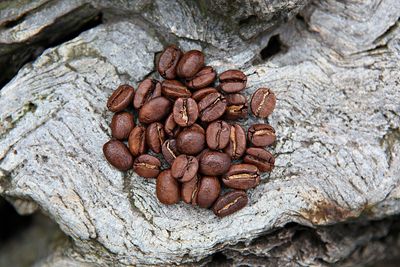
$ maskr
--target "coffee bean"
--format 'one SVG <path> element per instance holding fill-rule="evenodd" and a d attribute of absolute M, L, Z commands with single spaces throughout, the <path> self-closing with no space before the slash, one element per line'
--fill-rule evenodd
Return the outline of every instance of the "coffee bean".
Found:
<path fill-rule="evenodd" d="M 143 154 L 136 158 L 134 162 L 133 167 L 134 171 L 140 176 L 147 178 L 154 178 L 158 176 L 160 172 L 161 164 L 160 160 L 157 158 L 153 156 L 147 154 Z"/>
<path fill-rule="evenodd" d="M 174 100 L 181 97 L 183 98 L 192 96 L 191 95 L 191 93 L 184 84 L 176 80 L 164 80 L 162 83 L 162 94 L 166 97 L 170 99 Z"/>
<path fill-rule="evenodd" d="M 211 93 L 203 98 L 199 103 L 198 105 L 200 114 L 200 119 L 205 122 L 210 122 L 215 120 L 219 118 L 224 114 L 226 107 L 226 99 L 219 93 Z"/>
<path fill-rule="evenodd" d="M 259 170 L 256 166 L 249 164 L 235 164 L 231 165 L 227 173 L 224 174 L 222 181 L 226 186 L 231 188 L 245 190 L 256 187 L 260 182 Z"/>
<path fill-rule="evenodd" d="M 276 99 L 275 95 L 273 91 L 267 88 L 259 88 L 253 95 L 251 101 L 251 109 L 254 115 L 261 118 L 265 118 L 269 116 L 273 111 L 275 107 L 276 103 Z"/>
<path fill-rule="evenodd" d="M 176 144 L 176 140 L 174 139 L 170 139 L 165 141 L 162 147 L 162 153 L 165 160 L 171 165 L 175 159 L 180 154 L 177 149 Z"/>
<path fill-rule="evenodd" d="M 103 149 L 103 153 L 108 162 L 113 166 L 118 169 L 122 171 L 125 171 L 131 169 L 133 164 L 133 158 L 125 144 L 120 141 L 116 140 L 111 140 L 104 144 Z"/>
<path fill-rule="evenodd" d="M 112 94 L 109 98 L 107 102 L 107 107 L 110 111 L 115 112 L 123 111 L 125 109 L 132 103 L 135 93 L 134 88 L 131 86 L 126 84 L 124 85 L 120 85 Z"/>
<path fill-rule="evenodd" d="M 178 65 L 177 66 L 177 75 L 182 78 L 189 78 L 194 76 L 204 65 L 204 61 L 205 61 L 203 53 L 197 50 L 190 50 L 183 55 L 179 61 Z"/>
<path fill-rule="evenodd" d="M 219 217 L 224 217 L 232 214 L 240 210 L 246 206 L 248 202 L 248 198 L 246 193 L 243 191 L 239 190 L 235 190 L 227 193 L 219 197 L 214 204 L 212 208 L 214 214 L 218 216 Z"/>
<path fill-rule="evenodd" d="M 261 172 L 270 172 L 274 167 L 275 160 L 273 155 L 269 152 L 261 148 L 252 147 L 247 149 L 246 152 L 244 159 L 244 162 L 247 163 L 255 165 Z"/>
<path fill-rule="evenodd" d="M 197 205 L 197 195 L 199 188 L 201 179 L 199 175 L 196 175 L 194 178 L 187 182 L 182 184 L 181 194 L 182 198 L 183 201 L 188 204 Z"/>
<path fill-rule="evenodd" d="M 228 70 L 220 74 L 219 78 L 220 84 L 219 86 L 221 90 L 227 93 L 236 93 L 242 90 L 246 87 L 247 79 L 247 77 L 242 71 L 238 70 Z"/>
<path fill-rule="evenodd" d="M 139 85 L 137 90 L 133 101 L 133 105 L 135 109 L 139 109 L 147 102 L 151 99 L 161 96 L 161 83 L 158 81 L 154 79 L 148 79 L 150 78 L 143 80 Z"/>
<path fill-rule="evenodd" d="M 197 160 L 195 157 L 186 155 L 179 155 L 174 161 L 171 167 L 171 175 L 176 179 L 181 182 L 187 182 L 194 178 L 196 176 L 199 165 Z"/>
<path fill-rule="evenodd" d="M 179 152 L 183 154 L 191 155 L 195 155 L 199 153 L 204 149 L 205 143 L 205 135 L 204 131 L 199 125 L 195 124 L 192 125 L 192 126 L 184 129 L 177 137 L 177 147 Z"/>
<path fill-rule="evenodd" d="M 171 137 L 175 137 L 181 132 L 182 128 L 175 122 L 174 117 L 172 112 L 167 118 L 165 122 L 164 129 L 166 134 Z"/>
<path fill-rule="evenodd" d="M 253 124 L 248 130 L 248 138 L 251 144 L 258 147 L 262 147 L 270 145 L 274 143 L 276 139 L 275 131 L 273 127 L 267 124 Z"/>
<path fill-rule="evenodd" d="M 129 149 L 133 156 L 136 157 L 142 154 L 144 154 L 147 148 L 146 145 L 146 136 L 145 138 L 146 128 L 143 126 L 138 125 L 131 132 L 129 136 L 128 143 Z"/>
<path fill-rule="evenodd" d="M 173 109 L 173 111 L 174 121 L 180 126 L 185 127 L 193 125 L 194 123 L 197 119 L 199 114 L 198 107 L 196 101 L 191 98 L 178 98 L 175 102 Z"/>
<path fill-rule="evenodd" d="M 128 112 L 120 112 L 115 114 L 114 115 L 110 126 L 112 134 L 113 137 L 119 140 L 127 140 L 132 129 L 135 127 L 134 118 L 133 114 L 132 114 Z"/>
<path fill-rule="evenodd" d="M 206 151 L 201 157 L 199 163 L 199 171 L 204 175 L 212 176 L 216 176 L 224 174 L 229 168 L 231 164 L 231 160 L 229 156 L 225 153 L 214 151 Z"/>
<path fill-rule="evenodd" d="M 206 87 L 208 88 L 204 88 L 197 91 L 192 94 L 192 98 L 197 102 L 198 102 L 204 98 L 206 96 L 212 93 L 216 93 L 218 92 L 215 88 L 211 87 Z"/>
<path fill-rule="evenodd" d="M 180 200 L 180 190 L 178 182 L 175 178 L 172 177 L 171 172 L 170 170 L 164 170 L 158 175 L 156 183 L 156 195 L 159 201 L 164 204 L 169 205 L 178 203 Z"/>
<path fill-rule="evenodd" d="M 226 95 L 227 106 L 224 117 L 228 120 L 234 120 L 246 118 L 248 117 L 248 109 L 247 100 L 245 96 L 240 94 L 230 94 Z"/>
<path fill-rule="evenodd" d="M 207 127 L 206 134 L 206 138 L 207 144 L 210 149 L 217 150 L 223 149 L 227 146 L 229 142 L 230 132 L 230 126 L 224 121 L 219 120 L 212 123 Z"/>
<path fill-rule="evenodd" d="M 234 124 L 230 126 L 230 134 L 228 146 L 226 147 L 224 151 L 234 159 L 238 159 L 244 154 L 246 147 L 246 135 L 244 130 L 241 126 L 237 124 Z"/>
<path fill-rule="evenodd" d="M 160 153 L 161 151 L 161 147 L 164 142 L 165 138 L 165 133 L 163 128 L 163 124 L 159 123 L 160 122 L 156 122 L 149 125 L 146 130 L 146 141 L 148 146 L 152 151 L 156 153 Z"/>
<path fill-rule="evenodd" d="M 167 46 L 160 56 L 157 64 L 157 68 L 159 73 L 163 78 L 168 79 L 174 79 L 176 76 L 176 68 L 180 58 L 181 58 L 182 54 L 182 52 L 179 48 L 174 45 Z"/>
<path fill-rule="evenodd" d="M 215 201 L 219 196 L 221 190 L 221 186 L 218 178 L 213 176 L 205 176 L 201 178 L 200 185 L 198 188 L 197 199 L 197 204 L 202 208 L 209 208 Z"/>
<path fill-rule="evenodd" d="M 138 117 L 140 122 L 142 123 L 149 124 L 153 122 L 161 121 L 163 119 L 170 113 L 171 107 L 172 106 L 170 101 L 164 97 L 157 97 L 152 99 L 145 103 L 141 109 L 140 109 Z"/>
<path fill-rule="evenodd" d="M 187 86 L 196 90 L 203 88 L 209 85 L 215 81 L 216 77 L 216 73 L 213 68 L 209 66 L 205 66 L 197 73 L 192 77 L 186 80 L 186 84 Z"/>

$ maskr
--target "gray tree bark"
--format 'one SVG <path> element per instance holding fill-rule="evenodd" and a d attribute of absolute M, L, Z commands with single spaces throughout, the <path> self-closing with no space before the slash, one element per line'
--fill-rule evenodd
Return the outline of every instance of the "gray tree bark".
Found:
<path fill-rule="evenodd" d="M 400 62 L 400 2 L 396 0 L 336 1 L 239 1 L 166 1 L 5 1 L 0 4 L 0 53 L 1 79 L 5 81 L 18 70 L 17 74 L 0 90 L 0 193 L 24 215 L 40 210 L 48 215 L 72 241 L 64 243 L 48 258 L 38 262 L 36 266 L 76 266 L 208 264 L 258 264 L 268 266 L 328 265 L 333 264 L 348 266 L 399 256 L 400 237 L 397 233 L 400 209 Z M 209 211 L 181 204 L 170 207 L 162 205 L 155 198 L 155 182 L 139 177 L 132 172 L 119 173 L 104 160 L 101 149 L 110 136 L 109 123 L 112 115 L 104 109 L 107 98 L 118 84 L 128 82 L 136 86 L 139 81 L 150 75 L 158 77 L 154 70 L 154 57 L 167 43 L 176 43 L 184 49 L 203 49 L 209 62 L 219 73 L 230 68 L 241 68 L 248 76 L 247 96 L 263 85 L 275 90 L 278 100 L 276 110 L 269 120 L 278 133 L 278 142 L 273 151 L 276 156 L 276 167 L 270 175 L 263 175 L 261 186 L 249 191 L 250 202 L 248 207 L 229 217 L 218 219 Z M 88 25 L 98 25 L 73 38 L 74 34 Z M 43 53 L 32 62 L 25 63 L 44 49 Z M 244 125 L 258 120 L 251 117 Z"/>

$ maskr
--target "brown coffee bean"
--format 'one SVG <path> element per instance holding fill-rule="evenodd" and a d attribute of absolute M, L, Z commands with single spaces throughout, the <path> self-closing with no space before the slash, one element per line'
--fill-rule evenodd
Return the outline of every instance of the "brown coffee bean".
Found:
<path fill-rule="evenodd" d="M 120 141 L 116 140 L 111 140 L 104 144 L 103 149 L 103 153 L 108 162 L 113 166 L 118 169 L 122 171 L 125 171 L 131 169 L 133 164 L 133 158 L 125 144 Z"/>
<path fill-rule="evenodd" d="M 166 97 L 170 99 L 174 100 L 178 98 L 184 98 L 191 97 L 191 93 L 184 84 L 176 80 L 164 80 L 162 83 L 162 94 Z"/>
<path fill-rule="evenodd" d="M 248 117 L 248 109 L 247 100 L 245 96 L 240 94 L 228 94 L 227 96 L 226 94 L 227 107 L 224 116 L 227 120 L 234 120 L 246 118 Z"/>
<path fill-rule="evenodd" d="M 230 132 L 230 128 L 229 124 L 224 121 L 219 120 L 219 121 L 212 122 L 207 128 L 206 133 L 206 138 L 207 144 L 210 149 L 217 150 L 223 149 L 227 146 L 229 142 Z"/>
<path fill-rule="evenodd" d="M 244 162 L 247 163 L 255 165 L 261 172 L 271 172 L 274 167 L 275 160 L 273 155 L 269 152 L 262 148 L 251 147 L 253 148 L 247 148 L 246 153 L 244 158 Z"/>
<path fill-rule="evenodd" d="M 161 121 L 163 119 L 170 113 L 172 104 L 169 100 L 164 97 L 157 97 L 152 99 L 145 103 L 141 109 L 140 109 L 138 117 L 140 122 L 142 123 L 149 124 L 153 122 Z"/>
<path fill-rule="evenodd" d="M 164 204 L 169 205 L 178 203 L 180 200 L 180 189 L 178 181 L 174 178 L 172 177 L 171 172 L 170 170 L 164 170 L 158 175 L 156 183 L 156 195 L 159 201 Z"/>
<path fill-rule="evenodd" d="M 215 201 L 218 198 L 221 191 L 221 186 L 218 178 L 213 176 L 205 176 L 201 178 L 200 185 L 198 188 L 197 199 L 197 204 L 202 208 L 209 208 Z"/>
<path fill-rule="evenodd" d="M 226 147 L 224 151 L 234 159 L 239 159 L 244 153 L 246 149 L 246 135 L 244 130 L 241 126 L 237 124 L 234 124 L 230 126 L 230 134 L 228 146 Z"/>
<path fill-rule="evenodd" d="M 240 210 L 246 206 L 248 202 L 248 198 L 246 193 L 243 191 L 239 190 L 235 190 L 227 193 L 219 197 L 214 204 L 212 208 L 214 214 L 218 216 L 219 217 L 224 217 L 232 214 Z"/>
<path fill-rule="evenodd" d="M 212 93 L 216 93 L 218 92 L 215 88 L 211 87 L 206 87 L 208 88 L 204 88 L 197 91 L 192 94 L 192 98 L 197 102 L 198 102 L 204 98 L 206 96 Z"/>
<path fill-rule="evenodd" d="M 175 101 L 174 105 L 173 110 L 174 121 L 180 126 L 185 127 L 193 125 L 194 123 L 197 119 L 199 114 L 198 107 L 196 101 L 191 98 L 179 98 Z"/>
<path fill-rule="evenodd" d="M 227 93 L 236 93 L 242 90 L 246 87 L 247 79 L 247 77 L 242 71 L 238 70 L 228 70 L 220 74 L 219 78 L 220 84 L 219 86 L 221 90 Z"/>
<path fill-rule="evenodd" d="M 146 128 L 143 126 L 139 125 L 134 128 L 131 132 L 129 136 L 128 143 L 129 149 L 133 156 L 136 157 L 142 154 L 144 154 L 147 148 L 146 145 L 146 137 L 145 139 Z"/>
<path fill-rule="evenodd" d="M 275 95 L 273 91 L 267 88 L 259 88 L 253 95 L 251 101 L 251 109 L 254 115 L 261 118 L 265 118 L 269 116 L 273 111 L 275 107 L 276 103 L 276 99 Z"/>
<path fill-rule="evenodd" d="M 118 112 L 122 111 L 128 107 L 132 102 L 135 94 L 134 88 L 130 85 L 124 84 L 125 85 L 120 85 L 112 94 L 109 98 L 107 102 L 107 107 L 110 111 L 114 112 Z"/>
<path fill-rule="evenodd" d="M 158 122 L 156 122 L 149 125 L 146 130 L 146 141 L 148 146 L 152 151 L 156 153 L 160 153 L 161 151 L 161 147 L 165 140 L 165 134 L 163 126 L 164 125 Z"/>
<path fill-rule="evenodd" d="M 174 79 L 176 76 L 176 68 L 180 58 L 181 58 L 182 54 L 182 52 L 178 47 L 174 45 L 167 46 L 160 56 L 157 65 L 157 69 L 159 73 L 163 78 L 168 79 Z"/>
<path fill-rule="evenodd" d="M 275 131 L 273 127 L 267 124 L 253 124 L 248 130 L 248 138 L 251 144 L 258 147 L 262 147 L 270 145 L 274 143 L 276 139 L 276 136 Z"/>
<path fill-rule="evenodd" d="M 177 75 L 182 78 L 188 78 L 192 77 L 197 73 L 198 73 L 203 66 L 204 66 L 204 62 L 205 60 L 204 55 L 201 51 L 195 50 L 190 50 L 183 55 L 179 61 L 178 65 L 177 66 Z"/>
<path fill-rule="evenodd" d="M 175 122 L 173 113 L 171 113 L 167 118 L 165 122 L 164 129 L 166 134 L 171 137 L 175 137 L 181 132 L 182 128 Z"/>
<path fill-rule="evenodd" d="M 200 119 L 205 122 L 210 122 L 215 120 L 221 117 L 224 113 L 226 109 L 226 99 L 219 93 L 211 93 L 203 98 L 199 103 L 198 105 L 200 114 Z"/>
<path fill-rule="evenodd" d="M 213 68 L 209 66 L 205 66 L 197 73 L 192 77 L 186 80 L 186 84 L 187 86 L 196 90 L 203 88 L 209 85 L 215 81 L 216 77 L 216 73 Z"/>
<path fill-rule="evenodd" d="M 134 118 L 133 114 L 132 114 L 128 112 L 120 112 L 115 114 L 114 115 L 110 126 L 112 134 L 113 137 L 119 140 L 127 140 L 132 129 L 135 127 Z"/>
<path fill-rule="evenodd" d="M 230 166 L 230 168 L 227 173 L 224 174 L 222 181 L 226 186 L 231 188 L 245 190 L 256 187 L 260 182 L 259 170 L 256 166 L 249 164 L 235 164 Z"/>
<path fill-rule="evenodd" d="M 192 126 L 184 129 L 177 137 L 177 147 L 179 152 L 183 154 L 191 155 L 195 155 L 199 153 L 204 149 L 205 143 L 205 135 L 204 131 L 199 125 L 195 124 L 192 125 Z"/>
<path fill-rule="evenodd" d="M 133 105 L 135 109 L 139 109 L 147 102 L 151 99 L 161 96 L 161 83 L 158 81 L 154 79 L 148 79 L 150 78 L 143 80 L 139 85 L 136 91 L 136 93 L 133 101 Z"/>
<path fill-rule="evenodd" d="M 162 147 L 162 153 L 165 160 L 171 165 L 175 159 L 180 154 L 177 149 L 176 144 L 176 140 L 174 139 L 170 139 L 165 141 Z"/>
<path fill-rule="evenodd" d="M 171 167 L 171 175 L 176 179 L 181 182 L 187 182 L 194 178 L 197 174 L 197 172 L 199 165 L 197 160 L 195 157 L 186 155 L 179 155 L 174 161 Z"/>
<path fill-rule="evenodd" d="M 197 195 L 199 188 L 201 179 L 199 175 L 196 175 L 194 178 L 187 182 L 182 184 L 181 196 L 183 201 L 188 204 L 197 205 Z"/>
<path fill-rule="evenodd" d="M 199 171 L 204 175 L 212 176 L 216 176 L 224 174 L 229 168 L 231 164 L 231 160 L 229 156 L 225 153 L 214 151 L 208 151 L 204 153 L 203 153 L 200 159 L 199 164 Z"/>
<path fill-rule="evenodd" d="M 158 176 L 160 172 L 161 164 L 160 160 L 157 158 L 153 156 L 147 154 L 143 154 L 136 158 L 134 162 L 133 167 L 134 171 L 140 176 L 147 178 L 154 178 Z"/>

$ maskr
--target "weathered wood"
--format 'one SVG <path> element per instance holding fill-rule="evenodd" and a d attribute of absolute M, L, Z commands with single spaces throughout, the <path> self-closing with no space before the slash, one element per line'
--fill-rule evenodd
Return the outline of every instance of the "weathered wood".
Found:
<path fill-rule="evenodd" d="M 105 23 L 61 45 L 47 50 L 34 62 L 23 67 L 15 78 L 0 91 L 0 192 L 5 197 L 33 201 L 54 220 L 66 234 L 73 238 L 75 252 L 69 255 L 82 261 L 100 264 L 171 264 L 207 261 L 209 254 L 220 251 L 233 258 L 235 263 L 257 261 L 274 262 L 268 249 L 248 253 L 238 242 L 249 244 L 258 237 L 292 222 L 307 226 L 332 225 L 349 220 L 366 221 L 388 217 L 400 213 L 400 128 L 400 63 L 400 31 L 399 24 L 400 2 L 396 0 L 340 1 L 315 1 L 295 19 L 268 32 L 244 41 L 240 26 L 231 28 L 225 19 L 211 15 L 207 17 L 193 2 L 159 0 L 139 6 L 119 3 L 117 8 L 107 1 L 92 5 L 104 11 Z M 277 157 L 276 168 L 270 176 L 266 175 L 258 188 L 249 191 L 250 205 L 238 213 L 223 219 L 216 218 L 211 212 L 182 204 L 170 207 L 160 205 L 154 195 L 155 183 L 131 173 L 125 174 L 115 171 L 103 158 L 101 148 L 111 135 L 108 126 L 111 116 L 104 107 L 108 95 L 120 82 L 129 82 L 136 86 L 139 81 L 153 72 L 153 56 L 169 42 L 176 42 L 185 49 L 202 48 L 219 72 L 234 67 L 243 69 L 249 76 L 247 95 L 261 86 L 268 86 L 276 92 L 278 99 L 276 111 L 269 120 L 278 132 L 278 142 L 273 151 Z M 371 240 L 357 243 L 357 239 L 341 239 L 330 232 L 316 229 L 321 240 L 344 251 L 326 253 L 323 259 L 314 256 L 322 251 L 305 236 L 304 247 L 295 242 L 273 255 L 292 260 L 291 264 L 312 264 L 342 262 L 347 256 L 354 263 L 363 259 L 351 256 L 350 242 L 357 246 Z M 265 60 L 259 54 L 268 54 L 268 47 L 263 50 L 272 36 L 281 41 L 281 52 Z M 277 232 L 263 241 L 268 248 L 270 240 L 293 231 L 289 229 Z M 301 250 L 307 251 L 303 258 L 290 258 L 290 254 L 303 255 Z M 383 237 L 390 226 L 382 223 L 381 228 Z M 367 223 L 366 231 L 374 231 L 372 223 Z M 339 227 L 333 232 L 351 233 Z"/>

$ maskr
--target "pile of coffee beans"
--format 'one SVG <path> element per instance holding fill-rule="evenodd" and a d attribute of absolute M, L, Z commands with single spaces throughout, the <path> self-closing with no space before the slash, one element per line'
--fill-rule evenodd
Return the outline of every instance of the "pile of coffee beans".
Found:
<path fill-rule="evenodd" d="M 245 190 L 256 187 L 260 182 L 260 172 L 269 172 L 273 169 L 275 161 L 273 155 L 263 148 L 274 143 L 276 139 L 275 131 L 273 127 L 265 123 L 252 125 L 247 130 L 234 121 L 248 118 L 248 100 L 241 92 L 246 89 L 247 77 L 241 70 L 227 70 L 218 76 L 212 66 L 205 66 L 205 57 L 201 51 L 193 50 L 184 53 L 176 45 L 170 45 L 160 55 L 157 61 L 157 70 L 164 79 L 162 82 L 149 78 L 140 83 L 136 91 L 129 85 L 120 85 L 108 99 L 107 108 L 114 113 L 111 123 L 112 139 L 103 146 L 103 153 L 110 164 L 122 171 L 133 169 L 139 175 L 146 178 L 156 178 L 156 196 L 162 204 L 174 204 L 182 200 L 186 203 L 212 209 L 217 216 L 222 217 L 229 215 L 245 207 L 249 201 Z M 266 118 L 273 112 L 276 102 L 275 94 L 269 88 L 260 88 L 252 96 L 250 103 L 251 112 L 257 117 Z M 163 160 L 170 166 L 162 171 Z"/>

